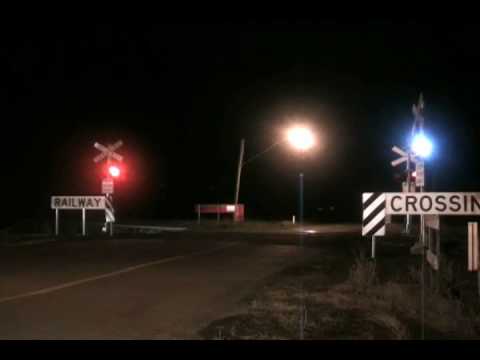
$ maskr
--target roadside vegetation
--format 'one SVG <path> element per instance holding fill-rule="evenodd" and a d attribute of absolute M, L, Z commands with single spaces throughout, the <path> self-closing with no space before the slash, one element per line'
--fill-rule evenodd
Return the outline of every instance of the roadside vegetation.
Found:
<path fill-rule="evenodd" d="M 322 258 L 288 269 L 277 275 L 259 292 L 246 299 L 246 310 L 234 316 L 213 322 L 199 332 L 203 338 L 228 340 L 257 339 L 299 339 L 302 303 L 306 306 L 305 318 L 304 339 L 422 339 L 421 310 L 421 294 L 422 272 L 421 257 L 410 255 L 408 251 L 411 242 L 395 238 L 390 244 L 383 244 L 376 260 L 370 259 L 364 239 L 358 241 L 359 246 L 351 253 L 331 248 Z M 428 264 L 425 264 L 424 339 L 480 339 L 480 304 L 476 291 L 463 291 L 457 274 L 465 269 L 446 255 L 439 273 L 430 274 Z"/>

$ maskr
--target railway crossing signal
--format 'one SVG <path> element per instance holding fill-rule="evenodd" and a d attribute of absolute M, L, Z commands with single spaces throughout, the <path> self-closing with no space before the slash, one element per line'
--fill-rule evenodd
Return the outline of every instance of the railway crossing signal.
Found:
<path fill-rule="evenodd" d="M 120 168 L 118 166 L 114 165 L 110 165 L 108 168 L 108 174 L 114 178 L 116 178 L 120 176 Z"/>
<path fill-rule="evenodd" d="M 114 179 L 119 177 L 121 174 L 121 170 L 119 166 L 111 161 L 123 162 L 123 157 L 115 151 L 123 145 L 122 140 L 119 140 L 113 144 L 105 146 L 95 141 L 94 147 L 102 153 L 94 157 L 93 161 L 97 163 L 105 159 L 107 163 L 107 172 L 106 176 L 102 181 L 102 193 L 104 193 L 106 197 L 105 218 L 105 224 L 102 230 L 107 231 L 108 226 L 110 229 L 110 235 L 113 235 L 113 224 L 115 220 L 113 203 Z"/>

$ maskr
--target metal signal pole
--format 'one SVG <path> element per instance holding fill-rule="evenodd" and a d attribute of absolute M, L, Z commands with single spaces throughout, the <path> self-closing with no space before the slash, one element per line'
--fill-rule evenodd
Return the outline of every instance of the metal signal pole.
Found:
<path fill-rule="evenodd" d="M 411 176 L 410 165 L 411 161 L 410 160 L 411 156 L 411 152 L 409 148 L 407 146 L 408 152 L 406 164 L 407 174 L 407 192 L 410 192 L 411 186 Z M 405 232 L 407 235 L 410 234 L 410 216 L 408 213 L 406 216 L 406 223 Z"/>
<path fill-rule="evenodd" d="M 425 220 L 424 215 L 420 215 L 420 231 L 419 233 L 421 249 L 421 317 L 421 339 L 424 340 L 425 336 L 425 258 L 426 254 L 425 233 Z M 412 106 L 412 110 L 414 117 L 414 123 L 412 129 L 411 139 L 413 140 L 416 130 L 422 133 L 424 128 L 424 122 L 423 111 L 425 106 L 422 93 L 420 93 L 419 99 L 417 104 Z M 420 187 L 420 192 L 424 192 L 424 183 Z"/>

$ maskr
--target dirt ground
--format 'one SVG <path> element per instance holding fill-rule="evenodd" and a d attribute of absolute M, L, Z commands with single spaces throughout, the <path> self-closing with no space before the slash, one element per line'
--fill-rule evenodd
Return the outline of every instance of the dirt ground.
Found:
<path fill-rule="evenodd" d="M 464 243 L 452 234 L 444 239 L 440 272 L 434 272 L 426 262 L 424 266 L 424 304 L 422 312 L 422 256 L 410 254 L 410 248 L 415 239 L 399 236 L 387 237 L 378 242 L 376 260 L 370 259 L 370 241 L 358 237 L 340 245 L 334 243 L 325 246 L 322 256 L 279 272 L 261 289 L 244 300 L 242 306 L 245 310 L 234 316 L 214 321 L 198 333 L 205 339 L 239 340 L 258 339 L 301 339 L 300 329 L 302 309 L 304 309 L 304 339 L 450 339 L 480 339 L 480 305 L 476 285 L 476 274 L 466 272 Z M 425 322 L 422 327 L 422 313 Z"/>

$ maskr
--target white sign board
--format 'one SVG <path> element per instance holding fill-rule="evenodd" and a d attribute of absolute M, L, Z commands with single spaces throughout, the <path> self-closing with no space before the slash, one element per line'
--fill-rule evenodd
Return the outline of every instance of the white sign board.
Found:
<path fill-rule="evenodd" d="M 114 184 L 113 179 L 103 179 L 102 184 L 102 193 L 105 194 L 113 194 L 114 192 Z"/>
<path fill-rule="evenodd" d="M 386 214 L 391 215 L 404 215 L 408 214 L 413 215 L 480 215 L 480 193 L 457 193 L 449 192 L 445 193 L 427 192 L 425 193 L 385 193 L 386 210 Z"/>
<path fill-rule="evenodd" d="M 416 178 L 415 180 L 416 186 L 421 187 L 425 186 L 425 170 L 424 163 L 423 161 L 421 162 L 417 162 L 416 165 Z"/>
<path fill-rule="evenodd" d="M 54 209 L 96 209 L 101 210 L 105 209 L 105 196 L 51 196 L 51 208 Z"/>

